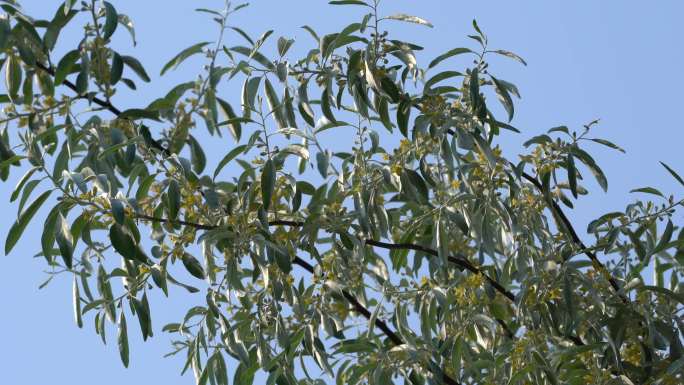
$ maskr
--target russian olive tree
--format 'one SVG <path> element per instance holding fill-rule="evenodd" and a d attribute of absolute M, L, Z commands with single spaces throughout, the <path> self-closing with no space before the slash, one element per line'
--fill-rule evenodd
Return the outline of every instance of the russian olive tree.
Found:
<path fill-rule="evenodd" d="M 595 122 L 575 130 L 561 125 L 528 140 L 522 153 L 500 147 L 500 136 L 521 134 L 511 123 L 518 89 L 489 68 L 494 59 L 525 61 L 512 52 L 494 48 L 475 22 L 468 42 L 422 64 L 420 45 L 392 38 L 391 23 L 406 22 L 431 27 L 427 20 L 406 14 L 384 15 L 379 0 L 330 1 L 331 5 L 356 7 L 359 18 L 340 31 L 323 33 L 304 26 L 313 39 L 297 43 L 301 58 L 292 53 L 293 40 L 266 32 L 255 40 L 232 22 L 244 6 L 227 3 L 223 10 L 200 9 L 217 28 L 217 38 L 191 46 L 171 58 L 161 76 L 196 54 L 207 60 L 196 77 L 169 90 L 147 105 L 130 105 L 116 97 L 121 88 L 151 87 L 148 72 L 139 60 L 109 46 L 114 33 L 134 33 L 132 21 L 107 1 L 67 1 L 57 7 L 51 20 L 32 19 L 15 0 L 2 0 L 0 26 L 0 60 L 5 76 L 0 147 L 0 177 L 23 173 L 9 201 L 18 201 L 20 214 L 5 239 L 5 253 L 10 253 L 42 206 L 46 208 L 39 252 L 51 269 L 50 278 L 72 279 L 75 320 L 80 328 L 87 317 L 105 342 L 108 324 L 116 325 L 118 346 L 124 366 L 129 362 L 128 332 L 139 327 L 144 339 L 153 335 L 151 309 L 173 299 L 173 287 L 185 289 L 200 298 L 182 319 L 161 329 L 177 336 L 172 353 L 183 353 L 199 384 L 250 384 L 260 375 L 269 384 L 365 384 L 673 384 L 683 382 L 682 334 L 684 233 L 671 219 L 683 201 L 649 187 L 635 189 L 638 198 L 623 211 L 599 215 L 582 236 L 564 213 L 594 185 L 607 190 L 607 178 L 588 151 L 621 148 L 595 136 Z M 60 41 L 60 31 L 69 23 L 81 23 L 84 32 L 81 41 Z M 206 150 L 217 137 L 225 137 L 223 154 Z M 51 56 L 57 43 L 72 47 L 63 57 Z M 673 169 L 663 164 L 673 177 L 684 183 Z"/>

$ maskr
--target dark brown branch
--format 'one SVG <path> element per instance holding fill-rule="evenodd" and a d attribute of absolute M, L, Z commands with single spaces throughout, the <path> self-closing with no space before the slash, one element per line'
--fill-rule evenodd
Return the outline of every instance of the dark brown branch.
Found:
<path fill-rule="evenodd" d="M 343 288 L 342 293 L 346 300 L 353 306 L 355 311 L 363 315 L 366 319 L 370 320 L 371 316 L 370 311 L 361 304 L 350 292 Z M 375 321 L 375 326 L 379 328 L 395 345 L 400 345 L 404 343 L 399 335 L 394 332 L 383 320 L 377 319 Z M 294 257 L 293 263 L 300 266 L 310 273 L 314 275 L 314 267 L 309 263 L 297 256 Z"/>
<path fill-rule="evenodd" d="M 515 295 L 506 289 L 500 284 L 479 268 L 475 266 L 462 255 L 458 254 L 457 256 L 448 256 L 448 260 L 461 268 L 461 270 L 465 269 L 475 274 L 481 274 L 487 281 L 490 285 L 512 302 L 515 302 Z M 419 245 L 407 243 L 389 243 L 372 240 L 366 240 L 366 244 L 387 249 L 405 249 L 423 252 L 433 256 L 439 256 L 436 250 Z M 514 333 L 503 320 L 497 318 L 496 321 L 504 330 L 508 338 L 514 338 L 515 334 Z"/>
<path fill-rule="evenodd" d="M 281 220 L 272 220 L 274 221 L 269 221 L 269 225 L 272 226 L 277 226 L 279 225 L 283 226 L 302 227 L 304 226 L 304 222 L 297 221 Z"/>
<path fill-rule="evenodd" d="M 515 302 L 515 295 L 504 287 L 478 267 L 474 265 L 464 256 L 460 254 L 456 256 L 448 256 L 448 260 L 452 263 L 475 274 L 481 274 L 491 286 L 511 301 Z M 365 244 L 390 250 L 395 249 L 399 249 L 419 251 L 434 256 L 438 255 L 436 250 L 415 244 L 407 243 L 390 243 L 373 240 L 365 240 Z M 195 223 L 179 220 L 171 220 L 164 218 L 159 218 L 141 214 L 136 214 L 135 218 L 146 220 L 174 224 L 179 224 L 203 230 L 210 230 L 218 228 L 218 226 Z M 270 226 L 284 226 L 301 227 L 305 224 L 299 221 L 279 220 L 269 221 Z"/>
<path fill-rule="evenodd" d="M 609 274 L 607 269 L 603 263 L 599 259 L 596 254 L 587 247 L 579 237 L 574 227 L 560 206 L 553 199 L 548 199 L 552 213 L 560 220 L 562 225 L 566 230 L 571 239 L 596 266 L 601 270 Z M 624 295 L 620 293 L 620 287 L 615 278 L 611 275 L 609 275 L 608 280 L 611 286 L 625 304 L 630 301 Z M 533 176 L 523 172 L 521 176 L 532 184 L 543 194 L 544 193 L 542 184 Z"/>
<path fill-rule="evenodd" d="M 171 220 L 164 218 L 159 218 L 141 214 L 136 214 L 134 218 L 150 221 L 173 224 L 179 224 L 203 230 L 210 230 L 218 228 L 218 226 L 202 224 L 178 220 Z M 405 343 L 398 334 L 391 329 L 387 323 L 383 320 L 376 318 L 374 321 L 374 326 L 381 330 L 386 337 L 395 345 L 399 346 Z M 357 298 L 346 289 L 342 289 L 342 295 L 348 301 L 355 311 L 368 320 L 372 318 L 371 312 L 357 300 Z M 298 265 L 311 274 L 315 273 L 314 266 L 296 255 L 291 263 Z M 459 382 L 444 373 L 435 373 L 435 375 L 441 376 L 446 385 L 459 385 Z M 285 221 L 274 221 L 269 225 L 287 225 L 294 226 L 301 225 L 301 222 Z M 507 333 L 511 334 L 510 330 L 506 329 Z"/>
<path fill-rule="evenodd" d="M 565 228 L 572 241 L 582 250 L 585 255 L 602 270 L 607 273 L 608 271 L 606 267 L 590 249 L 582 242 L 572 224 L 560 206 L 552 199 L 548 199 L 552 214 L 561 221 L 561 227 Z M 620 293 L 620 286 L 612 275 L 609 275 L 608 279 L 609 283 L 624 303 L 629 303 L 629 299 Z M 544 190 L 542 184 L 533 176 L 524 172 L 523 171 L 522 177 L 531 183 L 544 195 Z M 447 129 L 447 133 L 451 135 L 457 135 L 453 129 Z"/>
<path fill-rule="evenodd" d="M 475 274 L 481 274 L 487 281 L 490 285 L 503 295 L 513 302 L 515 301 L 515 295 L 500 284 L 480 268 L 474 265 L 461 254 L 457 254 L 456 256 L 448 256 L 448 260 L 458 266 Z M 419 245 L 407 243 L 389 243 L 372 240 L 366 240 L 366 244 L 387 249 L 406 249 L 423 252 L 436 257 L 439 254 L 436 250 Z"/>
<path fill-rule="evenodd" d="M 482 275 L 488 283 L 512 302 L 515 302 L 515 295 L 506 289 L 500 284 L 479 268 L 470 263 L 463 255 L 449 256 L 448 260 L 456 265 L 473 273 Z M 435 256 L 439 255 L 435 250 L 419 245 L 407 243 L 389 243 L 372 240 L 366 240 L 366 244 L 386 249 L 405 249 L 409 250 L 420 251 Z M 164 223 L 179 224 L 204 230 L 210 230 L 218 228 L 215 226 L 195 223 L 179 220 L 171 220 L 163 218 L 158 218 L 146 215 L 136 214 L 136 218 L 146 220 L 160 222 Z M 282 225 L 287 226 L 300 227 L 304 225 L 304 222 L 283 220 L 269 221 L 269 225 L 274 226 Z M 502 326 L 508 338 L 514 338 L 515 334 L 502 319 L 497 319 L 497 322 Z M 293 262 L 304 268 L 311 273 L 313 273 L 313 267 L 296 256 Z M 391 331 L 382 320 L 379 325 L 376 321 L 376 326 L 385 332 Z M 361 309 L 356 309 L 356 304 L 361 305 L 354 299 L 353 305 L 358 312 L 365 315 Z M 344 296 L 349 300 L 351 295 L 347 291 Z M 395 339 L 388 335 L 394 342 Z"/>
<path fill-rule="evenodd" d="M 78 97 L 90 100 L 101 107 L 106 109 L 115 115 L 119 116 L 122 112 L 108 101 L 95 97 L 90 98 L 85 96 L 79 95 Z M 44 71 L 50 75 L 54 77 L 55 74 L 54 69 L 50 68 L 39 62 L 36 62 L 36 67 Z M 65 86 L 73 91 L 78 95 L 78 90 L 75 84 L 74 84 L 65 78 L 61 84 Z"/>
<path fill-rule="evenodd" d="M 355 311 L 368 320 L 372 318 L 371 312 L 357 300 L 357 298 L 346 289 L 342 289 L 341 292 L 345 299 L 351 304 Z M 374 325 L 384 333 L 394 345 L 399 346 L 405 343 L 400 336 L 389 327 L 385 321 L 378 318 L 374 319 Z M 314 267 L 304 260 L 297 256 L 295 256 L 293 263 L 303 268 L 313 275 L 314 273 Z M 458 385 L 459 382 L 443 372 L 434 374 L 441 377 L 445 384 L 450 385 Z"/>
<path fill-rule="evenodd" d="M 172 220 L 164 218 L 160 218 L 146 215 L 142 214 L 135 214 L 135 218 L 150 221 L 163 223 L 174 224 L 178 224 L 203 230 L 212 230 L 218 228 L 218 226 L 201 224 L 197 223 L 189 222 L 181 220 Z"/>

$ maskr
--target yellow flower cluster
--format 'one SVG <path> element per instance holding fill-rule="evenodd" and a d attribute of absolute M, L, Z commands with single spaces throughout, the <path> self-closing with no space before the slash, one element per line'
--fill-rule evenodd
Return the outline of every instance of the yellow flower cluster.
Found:
<path fill-rule="evenodd" d="M 546 204 L 542 197 L 534 194 L 528 189 L 523 189 L 517 197 L 511 197 L 511 207 L 513 208 L 528 209 L 539 213 L 543 211 Z"/>
<path fill-rule="evenodd" d="M 636 343 L 630 343 L 623 347 L 622 350 L 621 355 L 624 360 L 636 366 L 640 365 L 641 357 L 641 350 L 640 346 Z"/>
<path fill-rule="evenodd" d="M 403 153 L 405 153 L 409 151 L 411 147 L 411 141 L 405 138 L 404 138 L 400 140 L 399 151 Z"/>
<path fill-rule="evenodd" d="M 424 114 L 429 116 L 432 115 L 439 115 L 443 113 L 447 110 L 448 106 L 444 97 L 440 95 L 428 95 L 423 98 L 421 105 L 421 109 Z"/>
<path fill-rule="evenodd" d="M 527 357 L 528 341 L 524 336 L 514 342 L 514 346 L 510 354 L 511 364 L 513 372 L 516 372 L 521 369 L 525 367 L 527 363 Z"/>
<path fill-rule="evenodd" d="M 476 304 L 480 302 L 476 291 L 483 285 L 485 279 L 482 274 L 471 274 L 465 278 L 462 284 L 452 289 L 455 298 L 457 303 L 462 306 L 467 306 Z"/>
<path fill-rule="evenodd" d="M 465 286 L 472 289 L 481 287 L 484 283 L 485 279 L 483 274 L 479 273 L 480 274 L 472 274 L 468 276 L 465 280 Z"/>
<path fill-rule="evenodd" d="M 461 185 L 461 181 L 456 179 L 453 179 L 450 183 L 451 188 L 455 189 L 456 191 Z"/>

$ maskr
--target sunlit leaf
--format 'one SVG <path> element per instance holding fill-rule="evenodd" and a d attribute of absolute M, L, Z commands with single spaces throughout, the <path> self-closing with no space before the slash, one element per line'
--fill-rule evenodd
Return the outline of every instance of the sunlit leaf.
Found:
<path fill-rule="evenodd" d="M 183 50 L 169 61 L 165 64 L 160 73 L 160 75 L 164 75 L 168 70 L 173 69 L 175 70 L 180 64 L 188 58 L 196 54 L 201 53 L 203 49 L 209 42 L 200 42 L 189 47 Z"/>
<path fill-rule="evenodd" d="M 19 216 L 10 229 L 5 242 L 5 255 L 9 254 L 20 238 L 29 223 L 38 210 L 51 194 L 52 190 L 48 190 L 35 199 Z"/>
<path fill-rule="evenodd" d="M 427 26 L 432 28 L 433 26 L 431 23 L 424 19 L 419 17 L 410 15 L 402 14 L 397 14 L 386 17 L 386 19 L 403 21 L 413 23 Z"/>

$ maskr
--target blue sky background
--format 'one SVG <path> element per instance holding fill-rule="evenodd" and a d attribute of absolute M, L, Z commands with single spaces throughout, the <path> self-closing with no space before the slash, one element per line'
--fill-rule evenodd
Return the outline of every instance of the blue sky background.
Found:
<path fill-rule="evenodd" d="M 582 232 L 588 222 L 606 212 L 623 209 L 634 197 L 628 193 L 630 189 L 650 185 L 681 197 L 683 190 L 657 162 L 663 161 L 684 174 L 684 159 L 681 153 L 683 122 L 676 116 L 682 108 L 681 92 L 684 88 L 684 48 L 681 42 L 684 26 L 679 20 L 684 11 L 682 1 L 579 0 L 570 2 L 532 1 L 509 1 L 385 0 L 383 14 L 403 12 L 426 18 L 435 25 L 435 29 L 395 22 L 392 31 L 396 38 L 409 40 L 427 47 L 419 56 L 422 65 L 448 49 L 470 44 L 465 36 L 471 33 L 471 20 L 475 18 L 488 36 L 492 47 L 515 51 L 529 62 L 527 68 L 507 60 L 493 60 L 492 72 L 518 85 L 524 99 L 517 104 L 514 125 L 523 131 L 522 135 L 506 134 L 503 142 L 513 152 L 523 151 L 520 142 L 559 124 L 579 129 L 583 123 L 602 118 L 596 134 L 626 148 L 627 154 L 595 147 L 592 152 L 609 177 L 609 191 L 605 194 L 592 182 L 589 186 L 593 194 L 569 214 Z M 183 360 L 161 358 L 170 348 L 168 335 L 160 333 L 163 324 L 177 320 L 197 299 L 173 289 L 170 301 L 152 301 L 155 337 L 143 345 L 135 320 L 130 319 L 131 365 L 127 370 L 120 363 L 112 329 L 105 347 L 94 333 L 91 316 L 86 316 L 84 330 L 74 325 L 71 304 L 71 280 L 64 277 L 54 280 L 47 289 L 38 291 L 38 286 L 46 277 L 44 260 L 31 258 L 37 251 L 44 210 L 36 218 L 10 256 L 2 257 L 0 272 L 0 329 L 4 333 L 0 357 L 0 377 L 5 384 L 86 384 L 95 381 L 102 384 L 143 383 L 192 384 L 193 376 L 178 377 Z M 170 0 L 110 0 L 120 12 L 128 14 L 135 22 L 138 42 L 135 48 L 122 28 L 113 41 L 119 51 L 140 58 L 154 80 L 151 84 L 138 83 L 140 92 L 115 96 L 116 105 L 126 108 L 146 105 L 154 98 L 164 94 L 175 84 L 193 79 L 202 61 L 189 61 L 177 70 L 159 79 L 158 72 L 175 53 L 196 42 L 215 38 L 215 24 L 191 10 L 197 7 L 220 8 L 223 0 L 190 1 Z M 334 32 L 355 21 L 361 13 L 357 7 L 333 7 L 320 0 L 256 1 L 231 22 L 256 37 L 268 29 L 275 29 L 275 36 L 296 37 L 295 47 L 310 48 L 313 40 L 299 26 L 309 24 L 321 34 Z M 0 210 L 7 220 L 0 224 L 0 234 L 6 234 L 14 219 L 17 206 L 6 203 L 20 173 L 15 170 L 9 182 L 0 185 Z M 28 14 L 50 19 L 61 0 L 22 0 Z M 55 59 L 78 41 L 82 29 L 76 24 L 62 35 Z M 209 158 L 220 158 L 234 144 L 227 136 L 211 145 L 218 152 Z M 239 94 L 239 82 L 225 89 L 230 99 Z M 239 36 L 230 34 L 226 45 L 244 44 Z"/>

